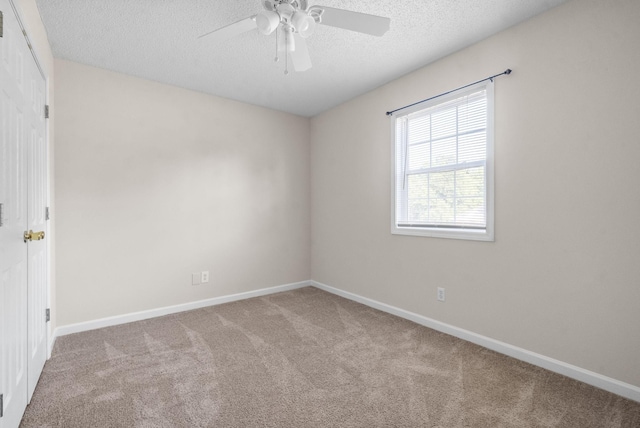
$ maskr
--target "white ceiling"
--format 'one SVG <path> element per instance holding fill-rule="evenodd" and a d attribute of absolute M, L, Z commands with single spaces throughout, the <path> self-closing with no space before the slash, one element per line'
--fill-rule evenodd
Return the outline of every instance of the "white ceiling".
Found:
<path fill-rule="evenodd" d="M 305 116 L 313 116 L 562 3 L 567 0 L 419 0 L 400 2 L 381 0 L 360 1 L 352 0 L 309 0 L 309 5 L 321 5 L 388 17 L 392 20 L 390 31 L 380 38 L 321 25 L 307 41 L 313 66 L 310 70 L 298 73 L 291 71 L 285 77 L 283 61 L 275 62 L 275 36 L 263 36 L 255 30 L 219 44 L 197 36 L 255 14 L 263 9 L 260 0 L 215 1 L 210 0 L 36 0 L 55 56 L 61 58 L 198 91 Z"/>

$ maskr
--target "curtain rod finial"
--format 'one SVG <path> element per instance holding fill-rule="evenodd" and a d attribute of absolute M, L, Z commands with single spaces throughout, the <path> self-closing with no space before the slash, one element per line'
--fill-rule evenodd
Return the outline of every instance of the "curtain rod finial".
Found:
<path fill-rule="evenodd" d="M 507 75 L 511 74 L 512 70 L 511 69 L 508 69 L 503 73 Z"/>

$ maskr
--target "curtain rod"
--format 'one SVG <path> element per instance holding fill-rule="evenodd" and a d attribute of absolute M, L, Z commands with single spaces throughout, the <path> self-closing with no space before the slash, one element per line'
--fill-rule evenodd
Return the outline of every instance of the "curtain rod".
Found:
<path fill-rule="evenodd" d="M 407 105 L 391 111 L 386 112 L 386 115 L 389 116 L 398 111 L 420 104 L 434 99 L 468 87 L 484 81 L 489 80 L 493 81 L 493 79 L 499 76 L 503 75 L 507 75 L 511 74 L 512 70 L 508 69 L 503 72 L 469 84 L 460 87 L 440 94 L 417 102 Z"/>

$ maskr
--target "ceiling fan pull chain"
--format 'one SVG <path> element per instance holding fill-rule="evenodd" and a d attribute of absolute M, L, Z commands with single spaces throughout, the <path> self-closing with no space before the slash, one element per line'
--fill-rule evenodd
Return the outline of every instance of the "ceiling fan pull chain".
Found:
<path fill-rule="evenodd" d="M 284 74 L 287 75 L 288 75 L 288 52 L 285 48 L 285 67 Z"/>
<path fill-rule="evenodd" d="M 276 62 L 280 61 L 279 60 L 278 53 L 278 31 L 277 27 L 275 31 L 276 37 L 275 36 L 276 46 L 276 54 L 274 60 Z"/>
<path fill-rule="evenodd" d="M 288 76 L 288 37 L 290 37 L 289 32 L 287 31 L 285 31 L 285 48 L 284 46 L 285 54 L 285 69 L 284 74 Z"/>

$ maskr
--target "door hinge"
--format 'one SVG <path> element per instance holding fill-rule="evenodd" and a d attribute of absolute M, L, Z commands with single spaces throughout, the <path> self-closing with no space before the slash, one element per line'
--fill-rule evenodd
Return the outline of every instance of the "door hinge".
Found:
<path fill-rule="evenodd" d="M 0 394 L 0 418 L 3 417 L 3 407 L 4 409 L 3 402 L 3 394 Z"/>
<path fill-rule="evenodd" d="M 0 11 L 0 37 L 3 37 L 3 13 L 4 12 Z"/>
<path fill-rule="evenodd" d="M 45 119 L 48 119 L 50 114 L 50 110 L 49 105 L 45 105 L 44 108 L 44 113 Z"/>
<path fill-rule="evenodd" d="M 47 207 L 45 209 L 45 220 L 50 220 L 50 209 L 51 208 Z"/>
<path fill-rule="evenodd" d="M 49 322 L 50 320 L 50 310 L 48 307 L 46 310 L 46 322 Z"/>
<path fill-rule="evenodd" d="M 3 218 L 4 204 L 2 203 L 0 203 L 0 227 L 4 226 L 3 225 Z"/>

